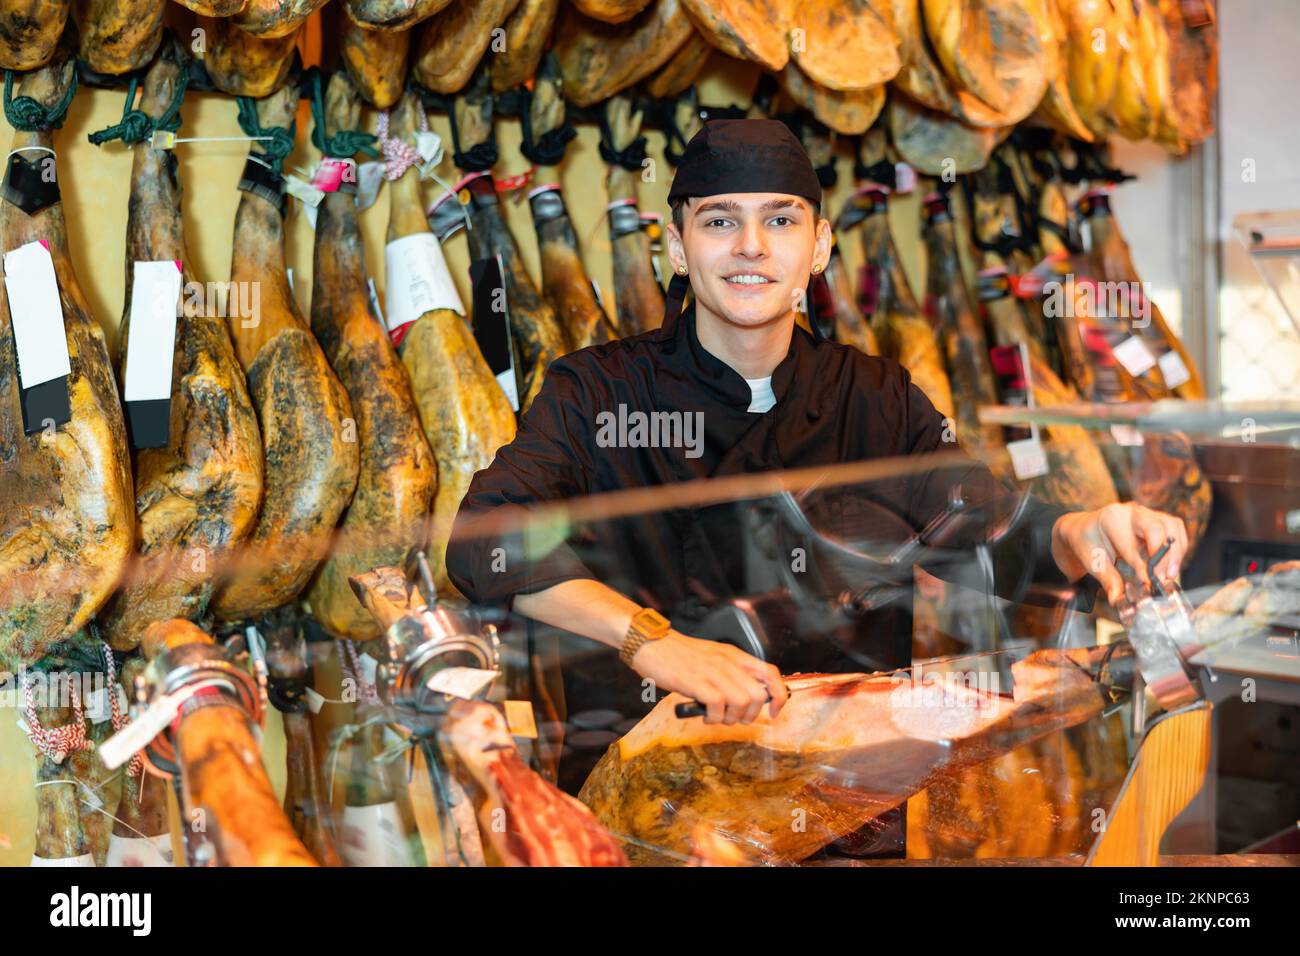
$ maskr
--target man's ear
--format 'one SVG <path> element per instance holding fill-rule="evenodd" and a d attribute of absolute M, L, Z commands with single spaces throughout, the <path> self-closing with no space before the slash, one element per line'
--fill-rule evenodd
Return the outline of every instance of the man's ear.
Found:
<path fill-rule="evenodd" d="M 671 221 L 664 227 L 667 238 L 667 251 L 671 266 L 675 273 L 679 268 L 687 265 L 682 237 L 675 224 Z"/>
<path fill-rule="evenodd" d="M 828 262 L 833 242 L 832 226 L 829 220 L 825 218 L 820 218 L 817 223 L 816 228 L 815 247 L 812 265 L 821 267 L 816 271 L 823 271 Z"/>

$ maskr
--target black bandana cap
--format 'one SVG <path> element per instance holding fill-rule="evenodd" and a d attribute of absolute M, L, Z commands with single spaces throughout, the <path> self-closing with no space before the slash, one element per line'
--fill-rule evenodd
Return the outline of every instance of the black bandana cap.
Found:
<path fill-rule="evenodd" d="M 817 173 L 800 141 L 784 122 L 772 119 L 744 118 L 740 119 L 719 119 L 706 122 L 685 147 L 668 196 L 670 204 L 682 199 L 732 193 L 778 193 L 803 197 L 816 206 L 822 199 L 822 189 Z"/>

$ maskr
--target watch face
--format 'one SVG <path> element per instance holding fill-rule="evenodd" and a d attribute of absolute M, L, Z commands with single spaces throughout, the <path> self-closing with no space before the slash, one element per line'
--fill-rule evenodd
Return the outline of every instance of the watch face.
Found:
<path fill-rule="evenodd" d="M 670 628 L 670 622 L 662 615 L 653 609 L 646 608 L 638 612 L 634 619 L 636 627 L 650 638 L 658 638 Z"/>

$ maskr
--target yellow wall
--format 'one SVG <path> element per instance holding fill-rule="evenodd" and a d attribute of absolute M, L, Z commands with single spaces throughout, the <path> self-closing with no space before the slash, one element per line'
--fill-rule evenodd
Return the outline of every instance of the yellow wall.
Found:
<path fill-rule="evenodd" d="M 121 116 L 123 93 L 83 87 L 77 94 L 63 129 L 55 136 L 60 183 L 75 268 L 90 307 L 105 328 L 114 355 L 117 347 L 116 331 L 123 308 L 126 227 L 131 165 L 130 151 L 118 142 L 96 149 L 86 135 L 116 122 Z M 197 280 L 226 280 L 229 274 L 238 181 L 248 147 L 239 143 L 198 143 L 177 146 L 188 248 Z M 568 152 L 563 171 L 566 199 L 587 267 L 612 305 L 612 283 L 603 186 L 604 165 L 598 153 L 598 129 L 584 124 Z M 15 725 L 18 712 L 0 706 L 0 865 L 26 864 L 32 852 L 34 763 L 29 745 Z M 181 136 L 240 136 L 233 98 L 193 93 L 183 103 Z M 701 101 L 712 105 L 747 104 L 755 75 L 752 68 L 715 56 L 700 81 Z M 310 302 L 313 233 L 298 201 L 289 200 L 287 255 L 294 272 L 296 299 L 306 315 Z M 383 243 L 388 217 L 387 191 L 362 217 L 368 269 L 383 291 Z M 918 277 L 917 196 L 898 200 L 890 210 L 898 245 L 915 282 Z M 672 169 L 662 158 L 663 137 L 652 131 L 648 135 L 649 154 L 657 159 L 656 180 L 642 185 L 641 207 L 667 214 L 666 197 Z M 503 204 L 525 261 L 535 278 L 540 275 L 529 208 L 520 194 L 520 201 Z M 522 172 L 528 165 L 519 152 L 519 127 L 513 120 L 496 124 L 501 159 L 495 171 L 499 177 Z M 469 301 L 466 240 L 458 235 L 447 242 L 446 255 L 465 302 Z M 828 194 L 824 212 L 835 215 L 852 188 L 849 146 L 841 145 L 840 184 Z M 283 743 L 274 714 L 267 728 L 267 760 L 278 788 L 283 788 Z M 307 140 L 310 124 L 304 107 L 299 119 L 299 145 L 287 165 L 309 168 L 319 156 Z M 444 116 L 430 116 L 431 122 L 450 150 L 450 137 Z M 852 268 L 862 261 L 856 243 L 843 250 Z M 438 172 L 449 183 L 456 177 L 449 155 Z M 437 187 L 426 179 L 426 204 L 436 198 Z"/>

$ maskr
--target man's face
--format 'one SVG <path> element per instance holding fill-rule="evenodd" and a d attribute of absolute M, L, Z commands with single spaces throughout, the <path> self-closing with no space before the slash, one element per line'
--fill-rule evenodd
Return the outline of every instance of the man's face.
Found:
<path fill-rule="evenodd" d="M 685 264 L 699 311 L 706 312 L 733 326 L 757 327 L 781 320 L 797 308 L 806 311 L 805 291 L 814 262 L 823 268 L 830 253 L 831 233 L 829 221 L 817 217 L 811 204 L 803 198 L 773 193 L 735 193 L 686 200 L 681 231 L 669 224 L 669 256 L 674 269 Z"/>

